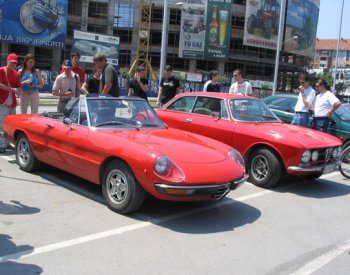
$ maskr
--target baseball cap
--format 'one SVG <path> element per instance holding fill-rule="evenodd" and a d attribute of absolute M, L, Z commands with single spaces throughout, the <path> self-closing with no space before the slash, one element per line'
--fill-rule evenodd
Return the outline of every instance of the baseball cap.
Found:
<path fill-rule="evenodd" d="M 18 57 L 16 53 L 10 53 L 7 57 L 7 61 L 11 62 L 12 63 L 18 63 Z"/>
<path fill-rule="evenodd" d="M 173 70 L 172 66 L 168 65 L 166 65 L 165 68 L 166 71 L 172 71 Z"/>
<path fill-rule="evenodd" d="M 72 68 L 72 64 L 70 60 L 64 60 L 63 65 L 64 68 Z"/>

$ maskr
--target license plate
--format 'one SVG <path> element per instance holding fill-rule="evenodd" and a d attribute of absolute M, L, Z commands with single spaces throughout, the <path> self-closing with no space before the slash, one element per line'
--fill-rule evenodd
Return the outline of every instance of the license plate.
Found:
<path fill-rule="evenodd" d="M 325 166 L 323 170 L 323 174 L 330 173 L 335 171 L 336 165 L 334 164 L 328 164 L 330 165 L 325 165 Z"/>

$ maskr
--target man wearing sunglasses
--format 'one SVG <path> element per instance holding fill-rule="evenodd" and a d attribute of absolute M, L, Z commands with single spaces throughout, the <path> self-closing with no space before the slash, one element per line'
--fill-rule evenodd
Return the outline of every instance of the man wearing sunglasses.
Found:
<path fill-rule="evenodd" d="M 313 104 L 315 99 L 315 91 L 310 85 L 310 78 L 308 74 L 301 74 L 299 77 L 299 84 L 300 82 L 299 91 L 299 95 L 298 100 L 295 106 L 295 112 L 292 123 L 290 124 L 306 127 L 308 126 L 310 112 L 313 108 Z"/>

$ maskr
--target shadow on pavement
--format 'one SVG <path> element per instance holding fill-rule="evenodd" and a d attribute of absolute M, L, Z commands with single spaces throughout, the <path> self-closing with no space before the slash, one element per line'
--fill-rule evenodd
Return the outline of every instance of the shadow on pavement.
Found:
<path fill-rule="evenodd" d="M 23 204 L 18 201 L 12 200 L 12 204 L 5 203 L 2 201 L 0 201 L 0 214 L 5 215 L 27 215 L 34 214 L 40 212 L 40 209 L 35 207 L 31 207 Z"/>
<path fill-rule="evenodd" d="M 18 246 L 14 243 L 9 235 L 0 234 L 0 274 L 40 274 L 44 271 L 40 266 L 29 264 L 23 264 L 10 261 L 17 259 L 21 256 L 29 253 L 33 251 L 33 247 L 28 245 L 22 245 Z"/>

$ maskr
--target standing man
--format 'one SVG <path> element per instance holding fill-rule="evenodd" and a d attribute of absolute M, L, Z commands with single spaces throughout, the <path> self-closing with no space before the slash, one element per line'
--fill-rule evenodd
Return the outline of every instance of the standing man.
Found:
<path fill-rule="evenodd" d="M 86 81 L 84 83 L 81 89 L 84 93 L 85 94 L 89 94 L 94 93 L 98 94 L 99 93 L 100 79 L 101 75 L 101 71 L 97 69 L 95 69 L 94 72 L 93 77 Z"/>
<path fill-rule="evenodd" d="M 316 97 L 314 109 L 313 128 L 323 132 L 327 132 L 328 125 L 329 123 L 329 119 L 334 111 L 342 104 L 337 97 L 331 92 L 330 93 L 328 85 L 325 80 L 319 79 L 316 84 L 316 89 L 320 92 Z"/>
<path fill-rule="evenodd" d="M 70 99 L 75 96 L 77 96 L 80 89 L 80 82 L 79 75 L 75 74 L 72 70 L 72 64 L 70 60 L 65 60 L 63 63 L 63 67 L 64 71 L 56 77 L 53 87 L 52 94 L 55 96 L 60 96 L 57 109 L 58 112 L 64 112 L 65 107 Z"/>
<path fill-rule="evenodd" d="M 308 74 L 301 74 L 299 77 L 299 84 L 300 82 L 299 91 L 299 96 L 297 102 L 295 106 L 295 113 L 291 124 L 306 127 L 308 126 L 309 119 L 310 113 L 309 115 L 309 111 L 313 109 L 312 105 L 313 105 L 315 98 L 315 91 L 310 85 L 310 78 Z"/>
<path fill-rule="evenodd" d="M 80 58 L 80 54 L 77 52 L 72 52 L 70 56 L 71 61 L 72 65 L 72 70 L 75 74 L 79 75 L 80 81 L 80 86 L 82 86 L 85 81 L 85 72 L 83 68 L 79 65 Z M 61 72 L 59 73 L 63 73 L 64 71 L 64 69 L 62 65 Z"/>
<path fill-rule="evenodd" d="M 100 53 L 97 53 L 94 57 L 93 62 L 94 60 L 95 65 L 98 70 L 101 70 L 102 73 L 100 81 L 100 86 L 99 90 L 101 94 L 108 94 L 114 97 L 119 97 L 119 92 L 118 75 L 117 71 L 112 65 L 107 63 L 107 59 L 105 55 Z"/>
<path fill-rule="evenodd" d="M 235 80 L 235 82 L 230 86 L 229 93 L 232 94 L 240 94 L 245 96 L 252 95 L 253 93 L 251 84 L 247 81 L 243 79 L 243 77 L 242 73 L 240 69 L 235 69 L 237 70 L 233 71 L 233 76 Z"/>
<path fill-rule="evenodd" d="M 220 92 L 220 86 L 218 83 L 220 76 L 217 70 L 211 70 L 209 73 L 210 80 L 209 80 L 205 83 L 203 88 L 203 92 Z"/>
<path fill-rule="evenodd" d="M 19 96 L 22 94 L 21 86 L 21 82 L 19 74 L 16 70 L 16 67 L 18 63 L 18 56 L 14 53 L 12 53 L 7 56 L 7 66 L 1 67 L 0 70 L 0 132 L 4 131 L 3 130 L 3 122 L 7 115 L 16 113 L 16 106 L 17 104 L 16 99 L 16 95 Z M 4 137 L 0 135 L 0 153 L 4 153 L 9 145 L 8 141 Z"/>
<path fill-rule="evenodd" d="M 165 68 L 164 76 L 161 80 L 160 82 L 158 95 L 157 104 L 158 107 L 161 107 L 173 98 L 174 98 L 177 93 L 180 93 L 180 84 L 179 80 L 174 77 L 172 72 L 173 70 L 171 66 L 169 65 L 168 64 Z"/>
<path fill-rule="evenodd" d="M 148 81 L 145 77 L 146 71 L 144 67 L 142 66 L 138 66 L 134 77 L 129 83 L 128 96 L 137 96 L 147 100 L 148 82 Z"/>

